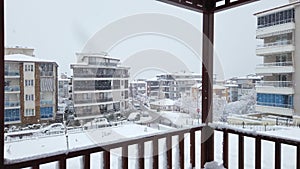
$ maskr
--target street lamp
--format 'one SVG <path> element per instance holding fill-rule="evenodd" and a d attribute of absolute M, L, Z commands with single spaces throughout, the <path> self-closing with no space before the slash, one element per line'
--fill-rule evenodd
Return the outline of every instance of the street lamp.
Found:
<path fill-rule="evenodd" d="M 67 150 L 69 150 L 68 132 L 67 127 L 70 123 L 70 122 L 74 121 L 75 117 L 75 110 L 73 104 L 72 107 L 69 103 L 65 109 L 65 111 L 63 113 L 63 122 L 65 130 L 66 142 L 67 146 Z"/>

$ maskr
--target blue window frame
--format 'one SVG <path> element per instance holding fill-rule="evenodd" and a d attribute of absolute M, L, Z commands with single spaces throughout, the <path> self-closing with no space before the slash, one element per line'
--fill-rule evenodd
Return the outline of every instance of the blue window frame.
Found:
<path fill-rule="evenodd" d="M 42 118 L 52 118 L 53 116 L 53 107 L 41 107 L 40 112 L 41 119 Z"/>
<path fill-rule="evenodd" d="M 4 118 L 5 122 L 7 122 L 20 121 L 20 109 L 6 109 L 4 114 Z"/>
<path fill-rule="evenodd" d="M 288 95 L 272 94 L 268 94 L 258 93 L 257 96 L 257 104 L 260 105 L 271 106 L 276 107 L 293 108 L 293 95 Z"/>

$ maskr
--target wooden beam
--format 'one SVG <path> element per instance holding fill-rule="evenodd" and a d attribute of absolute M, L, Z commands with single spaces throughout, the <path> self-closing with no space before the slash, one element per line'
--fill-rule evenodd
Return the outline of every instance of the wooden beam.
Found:
<path fill-rule="evenodd" d="M 0 91 L 0 99 L 2 102 L 0 105 L 0 144 L 1 142 L 0 149 L 0 168 L 4 168 L 4 83 L 5 79 L 4 74 L 4 52 L 4 13 L 4 1 L 1 1 L 0 4 L 0 12 L 1 10 L 0 19 L 0 59 L 1 57 L 0 64 Z"/>
<path fill-rule="evenodd" d="M 223 11 L 226 10 L 240 6 L 250 3 L 257 1 L 260 1 L 258 0 L 239 0 L 231 2 L 227 0 L 225 0 L 225 4 L 223 5 L 217 6 L 214 11 L 217 12 Z"/>
<path fill-rule="evenodd" d="M 203 11 L 202 4 L 198 3 L 197 2 L 196 0 L 156 0 L 158 1 L 169 4 L 175 6 L 189 10 L 192 10 L 193 11 L 202 13 Z M 200 2 L 202 2 L 202 0 L 198 1 Z"/>

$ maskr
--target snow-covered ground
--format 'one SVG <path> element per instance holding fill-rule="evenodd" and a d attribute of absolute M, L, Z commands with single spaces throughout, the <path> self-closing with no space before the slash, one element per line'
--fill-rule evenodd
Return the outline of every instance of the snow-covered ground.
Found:
<path fill-rule="evenodd" d="M 135 124 L 126 124 L 126 125 L 107 128 L 101 128 L 84 132 L 70 133 L 68 136 L 70 150 L 99 143 L 103 143 L 118 140 L 161 132 L 159 130 Z M 31 156 L 40 155 L 48 153 L 61 152 L 67 151 L 66 138 L 64 134 L 60 135 L 37 138 L 29 140 L 10 142 L 5 142 L 5 158 L 10 160 L 27 158 Z M 262 168 L 269 169 L 274 168 L 274 143 L 266 141 L 262 141 Z M 292 169 L 296 168 L 296 148 L 292 146 L 282 145 L 282 168 L 287 169 Z M 300 129 L 296 128 L 281 127 L 273 131 L 260 131 L 257 133 L 264 133 L 270 135 L 300 140 Z M 255 158 L 255 140 L 252 138 L 245 138 L 245 168 L 250 169 L 254 168 Z M 237 168 L 238 160 L 238 136 L 230 134 L 229 137 L 229 164 L 230 168 Z M 215 132 L 215 160 L 219 166 L 222 162 L 222 132 Z M 121 148 L 111 150 L 111 169 L 120 168 L 121 162 Z M 166 146 L 165 139 L 159 139 L 159 164 L 160 168 L 165 168 L 166 162 L 166 154 L 165 156 Z M 137 146 L 133 145 L 129 147 L 129 168 L 137 168 Z M 173 168 L 178 168 L 178 137 L 172 137 L 173 157 Z M 146 168 L 151 168 L 152 142 L 145 142 L 145 153 L 146 159 L 145 164 Z M 92 164 L 91 165 L 94 169 L 102 168 L 102 153 L 96 153 L 91 155 Z M 67 165 L 69 169 L 79 169 L 81 164 L 81 157 L 67 159 Z M 189 138 L 187 133 L 185 136 L 185 164 L 186 168 L 189 168 Z M 200 132 L 196 132 L 196 165 L 200 163 Z M 57 167 L 57 162 L 41 165 L 41 169 L 52 169 Z M 200 169 L 199 165 L 195 168 Z"/>
<path fill-rule="evenodd" d="M 161 116 L 166 118 L 170 120 L 175 124 L 180 127 L 181 126 L 193 125 L 193 121 L 194 121 L 189 114 L 177 112 L 176 111 L 172 112 L 174 111 L 162 111 L 158 113 L 161 115 Z"/>

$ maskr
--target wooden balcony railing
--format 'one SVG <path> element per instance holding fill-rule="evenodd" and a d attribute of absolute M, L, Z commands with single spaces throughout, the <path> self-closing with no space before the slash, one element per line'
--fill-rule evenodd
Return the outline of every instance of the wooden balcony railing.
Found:
<path fill-rule="evenodd" d="M 184 160 L 187 150 L 185 150 L 186 146 L 184 146 L 186 138 L 184 134 L 188 134 L 190 142 L 189 147 L 189 160 L 192 167 L 198 166 L 201 164 L 196 164 L 196 137 L 195 133 L 202 130 L 205 126 L 198 126 L 196 127 L 177 130 L 136 138 L 118 141 L 105 144 L 86 147 L 80 149 L 72 150 L 68 153 L 64 152 L 58 152 L 54 154 L 43 155 L 22 160 L 10 161 L 5 161 L 4 166 L 1 166 L 2 169 L 9 169 L 16 168 L 31 167 L 34 169 L 38 169 L 42 164 L 54 162 L 58 162 L 59 169 L 63 169 L 67 168 L 67 159 L 75 157 L 82 157 L 82 168 L 87 169 L 91 168 L 92 161 L 91 156 L 92 153 L 103 152 L 103 166 L 105 169 L 109 169 L 111 165 L 111 154 L 110 150 L 118 148 L 122 148 L 122 155 L 121 159 L 122 163 L 122 168 L 125 169 L 129 168 L 128 157 L 130 151 L 129 146 L 133 145 L 137 145 L 138 149 L 138 168 L 143 169 L 145 168 L 145 143 L 148 142 L 152 142 L 152 168 L 156 169 L 159 168 L 159 153 L 159 144 L 161 144 L 161 139 L 165 139 L 164 144 L 166 144 L 166 161 L 168 168 L 172 168 L 173 161 L 172 161 L 174 153 L 171 152 L 175 149 L 172 146 L 172 136 L 178 136 L 178 146 L 179 152 L 177 152 L 179 156 L 179 168 L 186 168 Z M 269 141 L 275 143 L 275 169 L 281 168 L 281 145 L 284 144 L 294 146 L 296 147 L 296 167 L 300 169 L 300 142 L 296 140 L 271 136 L 254 132 L 234 129 L 226 126 L 210 125 L 210 128 L 215 131 L 219 131 L 223 133 L 222 144 L 223 142 L 223 151 L 221 152 L 223 157 L 223 164 L 225 168 L 232 168 L 228 165 L 229 141 L 229 134 L 238 135 L 238 168 L 243 169 L 245 164 L 244 151 L 245 144 L 244 139 L 248 137 L 255 139 L 255 168 L 260 169 L 262 164 L 262 141 Z M 151 167 L 147 166 L 147 169 Z"/>

